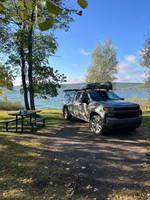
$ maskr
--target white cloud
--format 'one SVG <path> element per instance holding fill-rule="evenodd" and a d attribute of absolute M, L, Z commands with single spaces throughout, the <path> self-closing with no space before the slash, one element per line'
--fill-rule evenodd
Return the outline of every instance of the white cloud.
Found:
<path fill-rule="evenodd" d="M 69 77 L 68 79 L 67 77 L 67 82 L 65 82 L 69 84 L 72 83 L 82 83 L 86 80 L 82 77 Z"/>
<path fill-rule="evenodd" d="M 145 78 L 145 75 L 143 67 L 140 66 L 138 62 L 138 58 L 136 56 L 132 55 L 127 55 L 129 56 L 125 56 L 124 61 L 120 63 L 119 62 L 118 69 L 117 82 L 143 82 Z"/>
<path fill-rule="evenodd" d="M 87 56 L 91 54 L 91 52 L 86 52 L 83 47 L 80 51 L 80 55 L 81 54 L 85 56 Z"/>
<path fill-rule="evenodd" d="M 129 56 L 125 56 L 125 61 L 129 62 L 130 63 L 138 63 L 138 60 L 136 56 L 132 55 L 127 55 Z"/>

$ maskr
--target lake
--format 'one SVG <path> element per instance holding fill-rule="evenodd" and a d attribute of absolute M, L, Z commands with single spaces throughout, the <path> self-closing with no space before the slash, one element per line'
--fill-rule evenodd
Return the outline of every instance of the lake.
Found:
<path fill-rule="evenodd" d="M 62 91 L 57 92 L 59 93 L 57 97 L 52 97 L 47 100 L 39 99 L 40 98 L 35 98 L 35 105 L 37 109 L 50 108 L 62 108 L 62 102 L 64 94 L 64 92 Z M 115 93 L 120 97 L 124 98 L 126 100 L 130 99 L 134 97 L 137 97 L 141 99 L 146 100 L 148 97 L 150 91 L 148 90 L 116 90 Z M 20 87 L 15 85 L 13 93 L 12 91 L 7 91 L 7 99 L 12 102 L 19 100 L 21 101 L 24 106 L 23 94 L 22 96 L 20 93 Z"/>

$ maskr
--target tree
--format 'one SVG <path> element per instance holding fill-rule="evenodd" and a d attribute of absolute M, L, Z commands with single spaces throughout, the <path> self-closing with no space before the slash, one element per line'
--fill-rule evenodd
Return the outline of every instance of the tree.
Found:
<path fill-rule="evenodd" d="M 109 38 L 104 45 L 101 45 L 98 41 L 95 48 L 92 52 L 91 61 L 92 59 L 92 65 L 88 67 L 87 72 L 87 74 L 85 78 L 85 82 L 94 82 L 109 81 L 113 82 L 116 78 L 115 75 L 117 72 L 117 67 L 118 63 L 116 57 L 116 52 L 114 47 L 112 46 L 111 41 Z"/>
<path fill-rule="evenodd" d="M 150 36 L 148 33 L 145 37 L 145 39 L 144 48 L 140 49 L 140 59 L 139 61 L 141 66 L 145 67 L 146 68 L 146 72 L 145 70 L 147 78 L 145 80 L 146 85 L 149 86 L 150 86 Z"/>
<path fill-rule="evenodd" d="M 5 48 L 1 48 L 1 52 L 6 52 L 9 54 L 9 58 L 6 64 L 10 66 L 20 66 L 21 69 L 22 83 L 24 93 L 24 97 L 26 109 L 30 108 L 33 110 L 35 109 L 34 96 L 39 93 L 41 97 L 46 98 L 47 93 L 52 96 L 57 95 L 57 87 L 60 87 L 59 83 L 65 80 L 65 76 L 58 73 L 58 71 L 54 72 L 52 68 L 49 66 L 48 59 L 51 54 L 54 54 L 57 48 L 57 44 L 55 39 L 53 35 L 49 32 L 47 34 L 43 31 L 46 31 L 53 27 L 55 31 L 55 29 L 59 28 L 63 28 L 67 31 L 69 27 L 68 24 L 73 20 L 70 16 L 71 12 L 75 12 L 75 10 L 70 10 L 63 7 L 64 5 L 63 0 L 55 0 L 51 1 L 49 0 L 45 1 L 37 0 L 29 1 L 31 0 L 23 0 L 12 1 L 8 0 L 3 2 L 3 8 L 0 2 L 0 12 L 2 15 L 0 19 L 2 27 L 6 27 L 10 32 L 6 32 L 12 36 L 7 38 L 3 43 L 5 43 Z M 78 4 L 83 8 L 86 8 L 87 4 L 86 0 L 78 0 Z M 30 106 L 29 108 L 28 95 L 28 90 L 30 97 Z M 3 37 L 0 39 L 2 42 Z M 39 80 L 39 77 L 43 79 Z M 44 32 L 40 32 L 39 29 L 42 31 Z"/>
<path fill-rule="evenodd" d="M 12 72 L 9 67 L 6 67 L 1 64 L 0 65 L 0 96 L 4 93 L 5 89 L 12 90 L 13 88 L 13 81 L 14 77 L 12 73 Z"/>

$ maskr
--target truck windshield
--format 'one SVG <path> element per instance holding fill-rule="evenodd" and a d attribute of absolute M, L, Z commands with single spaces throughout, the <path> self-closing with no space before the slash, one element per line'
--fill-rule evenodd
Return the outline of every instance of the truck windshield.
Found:
<path fill-rule="evenodd" d="M 107 91 L 89 91 L 90 96 L 93 101 L 100 101 L 115 100 L 120 100 L 120 97 L 119 97 L 115 94 L 113 92 Z"/>

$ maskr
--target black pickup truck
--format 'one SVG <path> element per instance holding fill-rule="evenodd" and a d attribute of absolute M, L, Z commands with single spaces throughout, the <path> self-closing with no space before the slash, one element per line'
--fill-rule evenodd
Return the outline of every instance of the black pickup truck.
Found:
<path fill-rule="evenodd" d="M 95 83 L 84 84 L 80 90 L 76 89 L 70 90 L 64 90 L 65 94 L 63 102 L 63 114 L 66 120 L 70 120 L 72 116 L 74 116 L 82 120 L 89 122 L 90 130 L 96 134 L 100 134 L 106 129 L 121 129 L 128 128 L 133 130 L 141 126 L 142 118 L 142 112 L 140 108 L 139 104 L 127 101 L 119 97 L 110 90 L 112 90 L 112 86 L 111 82 L 101 82 Z"/>

